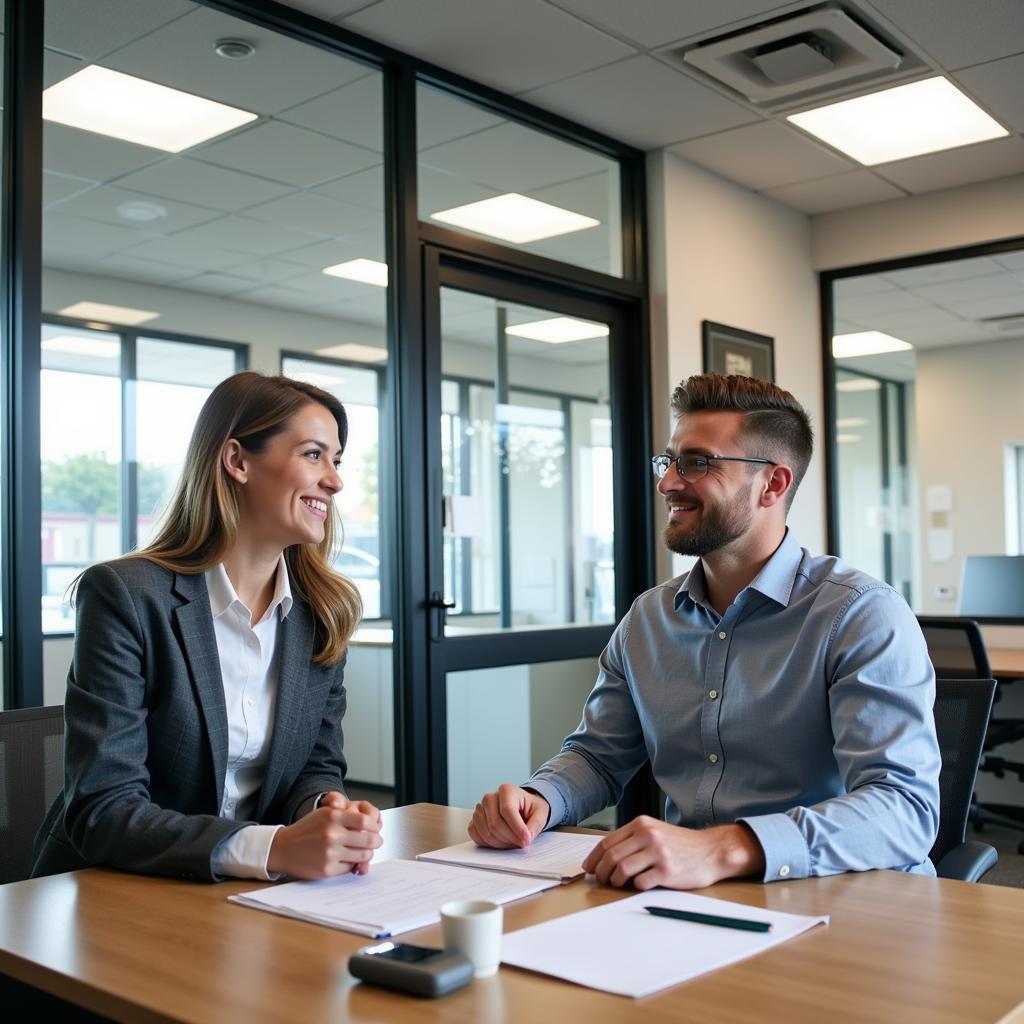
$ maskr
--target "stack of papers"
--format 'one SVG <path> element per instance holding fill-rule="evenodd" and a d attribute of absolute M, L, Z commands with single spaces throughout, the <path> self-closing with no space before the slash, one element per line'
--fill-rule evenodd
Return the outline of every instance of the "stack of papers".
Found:
<path fill-rule="evenodd" d="M 657 888 L 617 902 L 548 921 L 504 936 L 502 962 L 619 995 L 641 997 L 760 953 L 822 923 L 828 924 L 828 917 L 800 916 Z M 761 933 L 659 917 L 645 911 L 645 905 L 769 923 L 772 930 Z"/>
<path fill-rule="evenodd" d="M 582 862 L 603 836 L 583 834 L 551 832 L 540 834 L 527 849 L 500 850 L 481 848 L 471 841 L 418 855 L 418 860 L 471 867 L 567 882 L 583 875 Z"/>
<path fill-rule="evenodd" d="M 439 905 L 452 900 L 484 900 L 501 904 L 523 898 L 556 885 L 556 881 L 507 875 L 452 866 L 405 860 L 392 860 L 372 865 L 367 875 L 350 874 L 313 882 L 297 881 L 227 897 L 232 902 L 375 938 L 383 938 L 439 922 Z"/>

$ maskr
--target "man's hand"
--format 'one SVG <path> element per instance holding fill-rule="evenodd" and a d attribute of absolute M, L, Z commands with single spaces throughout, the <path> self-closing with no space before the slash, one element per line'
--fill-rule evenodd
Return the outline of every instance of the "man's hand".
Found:
<path fill-rule="evenodd" d="M 342 793 L 330 792 L 321 799 L 320 806 L 291 825 L 278 830 L 271 847 L 266 870 L 273 874 L 283 874 L 302 879 L 321 879 L 351 872 L 366 874 L 375 849 L 382 845 L 380 811 L 367 801 L 349 801 Z"/>
<path fill-rule="evenodd" d="M 595 875 L 599 882 L 623 888 L 631 881 L 637 890 L 646 890 L 659 886 L 675 889 L 703 888 L 723 879 L 763 872 L 765 864 L 763 852 L 753 832 L 743 824 L 696 830 L 672 825 L 647 816 L 641 816 L 601 840 L 583 862 L 584 871 Z"/>
<path fill-rule="evenodd" d="M 477 805 L 468 829 L 469 837 L 479 846 L 503 849 L 528 847 L 547 823 L 551 808 L 545 800 L 537 794 L 511 784 L 502 784 L 497 791 L 485 794 Z"/>

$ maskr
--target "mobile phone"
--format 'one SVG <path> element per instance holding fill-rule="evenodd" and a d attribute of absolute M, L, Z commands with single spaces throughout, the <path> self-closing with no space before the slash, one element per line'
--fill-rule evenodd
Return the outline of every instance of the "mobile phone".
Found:
<path fill-rule="evenodd" d="M 368 983 L 422 996 L 436 997 L 466 985 L 474 977 L 474 969 L 471 961 L 461 953 L 387 941 L 378 944 L 361 948 L 349 958 L 348 969 L 353 976 Z"/>

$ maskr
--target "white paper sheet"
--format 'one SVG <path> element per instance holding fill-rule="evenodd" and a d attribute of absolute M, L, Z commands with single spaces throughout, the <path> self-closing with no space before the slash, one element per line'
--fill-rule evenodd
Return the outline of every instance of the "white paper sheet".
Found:
<path fill-rule="evenodd" d="M 604 836 L 598 835 L 562 832 L 549 832 L 540 834 L 527 849 L 499 850 L 479 848 L 472 841 L 417 855 L 419 860 L 462 865 L 518 874 L 566 881 L 583 876 L 582 863 L 591 850 Z"/>
<path fill-rule="evenodd" d="M 642 997 L 769 949 L 820 923 L 828 924 L 828 917 L 800 916 L 657 888 L 619 901 L 504 935 L 502 962 L 619 995 Z M 771 932 L 759 933 L 656 917 L 644 911 L 644 906 L 657 906 L 772 923 Z"/>
<path fill-rule="evenodd" d="M 485 900 L 497 903 L 509 902 L 555 886 L 556 882 L 406 860 L 393 860 L 373 865 L 366 876 L 352 874 L 314 882 L 292 882 L 227 897 L 231 902 L 377 938 L 383 938 L 439 922 L 439 906 L 450 900 Z"/>

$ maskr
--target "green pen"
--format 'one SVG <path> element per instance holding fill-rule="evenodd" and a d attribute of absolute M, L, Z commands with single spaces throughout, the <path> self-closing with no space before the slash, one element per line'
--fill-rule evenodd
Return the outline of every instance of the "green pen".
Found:
<path fill-rule="evenodd" d="M 770 923 L 687 911 L 655 906 L 648 906 L 643 908 L 652 915 L 696 923 L 764 933 L 770 931 L 772 927 Z"/>

